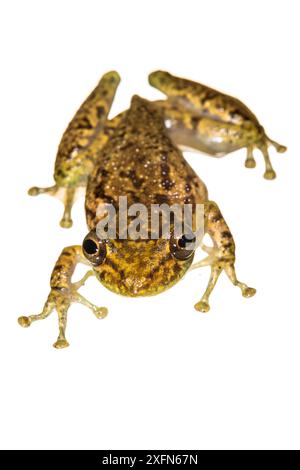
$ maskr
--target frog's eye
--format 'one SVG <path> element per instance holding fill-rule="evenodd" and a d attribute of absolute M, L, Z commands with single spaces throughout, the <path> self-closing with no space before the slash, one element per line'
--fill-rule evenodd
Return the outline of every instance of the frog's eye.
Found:
<path fill-rule="evenodd" d="M 106 244 L 104 240 L 100 240 L 98 239 L 94 230 L 92 230 L 85 238 L 82 245 L 83 253 L 85 257 L 89 260 L 89 262 L 95 266 L 102 264 L 106 257 Z"/>
<path fill-rule="evenodd" d="M 170 241 L 170 250 L 173 256 L 178 260 L 186 260 L 193 256 L 195 249 L 195 245 L 196 239 L 195 235 L 191 232 L 183 235 L 179 239 L 171 238 Z"/>

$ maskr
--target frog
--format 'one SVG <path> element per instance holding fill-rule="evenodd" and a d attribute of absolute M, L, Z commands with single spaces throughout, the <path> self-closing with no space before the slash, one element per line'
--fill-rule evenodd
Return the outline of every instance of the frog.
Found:
<path fill-rule="evenodd" d="M 95 306 L 78 291 L 91 276 L 95 276 L 103 286 L 118 295 L 133 297 L 156 295 L 172 287 L 191 270 L 207 266 L 210 270 L 210 276 L 204 293 L 194 306 L 197 311 L 205 313 L 210 310 L 210 297 L 221 273 L 225 272 L 233 285 L 239 287 L 243 296 L 249 299 L 257 290 L 238 280 L 235 268 L 235 244 L 233 236 L 216 202 L 210 200 L 206 186 L 184 157 L 183 150 L 187 145 L 201 151 L 208 146 L 209 154 L 227 153 L 244 146 L 263 149 L 270 141 L 252 114 L 238 102 L 219 94 L 213 95 L 209 88 L 203 91 L 202 86 L 184 79 L 174 77 L 166 72 L 153 72 L 149 77 L 150 84 L 167 93 L 167 99 L 150 101 L 135 94 L 132 98 L 129 108 L 110 119 L 109 114 L 120 80 L 119 73 L 112 71 L 105 74 L 74 116 L 63 135 L 58 148 L 54 171 L 55 184 L 47 188 L 31 187 L 29 195 L 47 194 L 62 199 L 65 208 L 60 224 L 64 229 L 72 226 L 71 209 L 80 192 L 85 189 L 85 210 L 88 233 L 81 244 L 65 247 L 60 254 L 50 277 L 50 291 L 41 313 L 17 318 L 19 323 L 25 329 L 36 321 L 46 319 L 55 309 L 58 315 L 58 336 L 53 346 L 57 349 L 66 348 L 69 344 L 66 335 L 68 308 L 74 303 L 79 303 L 89 308 L 97 319 L 104 319 L 108 313 L 108 308 Z M 162 236 L 161 231 L 153 238 L 148 230 L 147 235 L 136 239 L 108 233 L 104 236 L 99 235 L 99 225 L 107 214 L 98 208 L 113 206 L 116 217 L 121 211 L 120 199 L 126 197 L 128 206 L 140 204 L 151 212 L 150 207 L 176 204 L 180 206 L 189 205 L 193 208 L 200 205 L 203 209 L 203 231 L 196 244 L 190 242 L 195 239 L 194 221 L 185 234 L 176 234 L 173 221 L 166 236 Z M 72 277 L 78 264 L 87 266 L 87 272 L 80 281 L 73 282 Z M 194 261 L 196 249 L 201 249 L 206 256 L 199 261 Z M 204 95 L 209 105 L 209 113 L 203 113 Z M 203 240 L 207 234 L 212 240 L 211 246 L 206 245 Z M 219 128 L 221 139 L 214 140 Z M 236 122 L 230 122 L 228 115 L 233 120 L 233 107 Z M 231 140 L 237 129 L 236 141 Z M 203 118 L 206 125 L 200 124 Z M 234 130 L 228 132 L 230 125 Z"/>

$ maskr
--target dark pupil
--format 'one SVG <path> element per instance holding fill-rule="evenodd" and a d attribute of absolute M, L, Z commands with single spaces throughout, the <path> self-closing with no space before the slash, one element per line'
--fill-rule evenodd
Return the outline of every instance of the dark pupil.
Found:
<path fill-rule="evenodd" d="M 89 239 L 88 239 L 83 242 L 83 248 L 87 254 L 92 255 L 98 252 L 98 247 L 96 243 L 93 240 Z"/>
<path fill-rule="evenodd" d="M 190 243 L 194 243 L 195 241 L 195 236 L 192 234 L 188 235 L 190 236 L 184 235 L 178 240 L 178 246 L 181 248 L 186 248 L 186 246 Z"/>

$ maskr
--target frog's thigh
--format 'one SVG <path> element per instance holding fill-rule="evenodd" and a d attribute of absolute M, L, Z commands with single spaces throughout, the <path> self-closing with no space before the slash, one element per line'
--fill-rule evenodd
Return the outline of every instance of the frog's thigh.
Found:
<path fill-rule="evenodd" d="M 224 269 L 232 283 L 241 289 L 243 296 L 250 297 L 254 295 L 256 290 L 239 281 L 236 276 L 234 264 L 235 262 L 235 246 L 233 238 L 229 228 L 224 219 L 216 203 L 212 201 L 205 202 L 205 233 L 209 234 L 213 242 L 214 247 L 203 247 L 208 254 L 206 258 L 192 266 L 192 269 L 209 265 L 211 269 L 211 275 L 206 289 L 200 301 L 195 306 L 196 310 L 206 312 L 210 309 L 209 302 L 210 295 L 215 286 L 219 276 Z"/>
<path fill-rule="evenodd" d="M 94 90 L 81 106 L 69 124 L 60 142 L 56 158 L 54 175 L 55 185 L 47 188 L 32 187 L 29 191 L 30 195 L 48 194 L 57 197 L 63 201 L 65 209 L 60 225 L 65 228 L 69 228 L 72 224 L 71 211 L 73 205 L 81 188 L 85 188 L 88 176 L 93 169 L 97 155 L 97 151 L 102 148 L 108 138 L 105 130 L 108 116 L 120 78 L 117 72 L 108 72 L 101 79 L 97 86 Z"/>
<path fill-rule="evenodd" d="M 169 118 L 166 119 L 169 134 L 174 143 L 182 148 L 191 148 L 205 153 L 212 156 L 222 156 L 245 146 L 249 146 L 257 138 L 255 129 L 247 130 L 243 126 L 219 121 L 213 119 L 209 117 L 198 116 L 187 114 L 180 116 L 177 111 L 176 118 L 173 110 L 167 110 Z"/>
<path fill-rule="evenodd" d="M 93 275 L 93 271 L 88 271 L 82 279 L 75 283 L 71 283 L 71 278 L 78 263 L 82 263 L 86 264 L 86 260 L 83 255 L 81 246 L 76 245 L 65 248 L 59 257 L 52 272 L 50 283 L 51 290 L 41 313 L 37 315 L 23 316 L 18 319 L 19 324 L 24 327 L 29 327 L 32 322 L 46 318 L 56 309 L 59 321 L 59 334 L 57 340 L 53 346 L 60 349 L 69 345 L 66 339 L 65 334 L 67 319 L 67 313 L 69 308 L 72 303 L 77 302 L 81 303 L 90 308 L 97 318 L 104 318 L 107 314 L 107 309 L 103 307 L 97 307 L 91 303 L 80 294 L 78 293 L 78 289 L 84 284 L 87 278 Z"/>

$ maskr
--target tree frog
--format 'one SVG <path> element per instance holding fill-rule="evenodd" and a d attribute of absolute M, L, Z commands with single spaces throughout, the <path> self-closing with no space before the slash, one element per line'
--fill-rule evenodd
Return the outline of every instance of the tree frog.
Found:
<path fill-rule="evenodd" d="M 19 317 L 18 321 L 21 326 L 28 327 L 35 321 L 45 319 L 55 309 L 58 315 L 59 331 L 54 347 L 60 349 L 69 346 L 66 336 L 67 311 L 73 302 L 78 302 L 90 308 L 96 318 L 104 318 L 108 312 L 105 307 L 97 307 L 79 293 L 80 288 L 90 276 L 95 276 L 105 287 L 118 294 L 132 297 L 154 295 L 168 289 L 180 280 L 189 270 L 204 266 L 210 266 L 211 273 L 206 290 L 195 306 L 195 310 L 208 313 L 210 295 L 221 272 L 225 272 L 233 284 L 239 287 L 244 297 L 252 297 L 257 291 L 237 279 L 235 268 L 235 243 L 230 230 L 217 204 L 209 199 L 206 186 L 183 157 L 182 149 L 188 147 L 203 151 L 211 155 L 220 156 L 242 147 L 247 147 L 246 167 L 255 166 L 252 150 L 256 147 L 262 151 L 266 164 L 265 178 L 270 179 L 275 177 L 268 154 L 267 146 L 272 143 L 280 153 L 286 148 L 269 139 L 253 113 L 238 100 L 194 82 L 173 76 L 166 72 L 159 71 L 151 73 L 149 77 L 150 84 L 167 94 L 166 100 L 149 101 L 137 96 L 133 97 L 129 108 L 112 119 L 108 116 L 120 79 L 116 71 L 105 73 L 96 87 L 81 106 L 68 126 L 59 144 L 54 173 L 55 184 L 47 188 L 32 187 L 29 191 L 30 196 L 46 193 L 63 199 L 64 212 L 60 225 L 68 229 L 72 225 L 71 212 L 72 206 L 81 188 L 86 189 L 85 206 L 88 233 L 81 245 L 70 246 L 63 249 L 53 269 L 50 282 L 51 289 L 41 314 Z M 108 204 L 113 206 L 117 215 L 120 211 L 120 198 L 126 196 L 128 205 L 141 204 L 148 209 L 154 205 L 203 205 L 204 234 L 208 234 L 212 240 L 213 246 L 206 246 L 201 239 L 197 245 L 207 254 L 205 258 L 197 263 L 193 262 L 196 245 L 191 244 L 193 233 L 176 236 L 172 223 L 167 237 L 133 239 L 119 237 L 99 237 L 97 227 L 103 216 L 97 208 Z M 72 276 L 78 263 L 83 263 L 89 267 L 85 276 L 79 282 L 72 282 Z"/>

